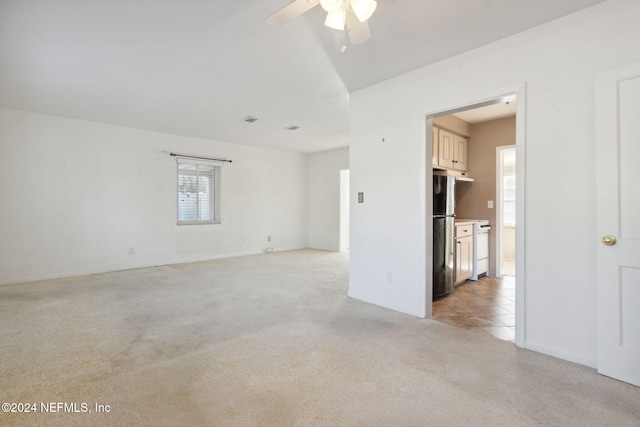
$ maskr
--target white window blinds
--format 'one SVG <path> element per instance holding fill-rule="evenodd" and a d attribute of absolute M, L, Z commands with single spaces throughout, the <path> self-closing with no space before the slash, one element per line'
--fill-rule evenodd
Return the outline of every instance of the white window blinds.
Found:
<path fill-rule="evenodd" d="M 178 224 L 220 223 L 220 166 L 213 162 L 199 161 L 177 158 L 178 172 Z"/>

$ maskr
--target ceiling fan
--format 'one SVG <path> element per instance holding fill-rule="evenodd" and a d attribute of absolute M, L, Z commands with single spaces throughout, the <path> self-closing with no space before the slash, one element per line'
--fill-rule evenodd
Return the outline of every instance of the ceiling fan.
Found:
<path fill-rule="evenodd" d="M 359 44 L 371 39 L 371 32 L 367 20 L 371 17 L 377 6 L 376 0 L 296 0 L 288 5 L 266 18 L 265 21 L 273 25 L 282 25 L 306 12 L 319 4 L 328 13 L 324 24 L 328 27 L 347 32 L 350 40 L 352 44 Z"/>

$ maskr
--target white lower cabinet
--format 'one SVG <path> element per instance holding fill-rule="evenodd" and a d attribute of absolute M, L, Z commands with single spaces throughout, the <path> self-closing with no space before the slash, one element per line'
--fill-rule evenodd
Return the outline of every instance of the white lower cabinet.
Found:
<path fill-rule="evenodd" d="M 459 284 L 472 277 L 473 273 L 474 247 L 473 227 L 472 223 L 467 225 L 456 225 L 456 284 Z"/>

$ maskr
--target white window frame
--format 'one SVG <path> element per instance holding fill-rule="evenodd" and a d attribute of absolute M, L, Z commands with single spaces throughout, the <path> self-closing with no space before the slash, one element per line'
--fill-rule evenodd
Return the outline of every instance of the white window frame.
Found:
<path fill-rule="evenodd" d="M 177 225 L 192 225 L 215 224 L 221 224 L 220 196 L 221 192 L 221 163 L 213 161 L 196 160 L 185 158 L 176 157 L 176 168 L 177 172 L 176 179 L 176 219 Z M 196 177 L 199 178 L 199 166 L 213 167 L 213 179 L 210 183 L 212 188 L 209 200 L 210 209 L 212 214 L 212 219 L 180 220 L 180 178 L 181 174 L 180 165 L 182 164 L 196 166 Z M 200 216 L 200 192 L 196 191 L 196 215 Z M 201 181 L 196 178 L 196 186 Z"/>

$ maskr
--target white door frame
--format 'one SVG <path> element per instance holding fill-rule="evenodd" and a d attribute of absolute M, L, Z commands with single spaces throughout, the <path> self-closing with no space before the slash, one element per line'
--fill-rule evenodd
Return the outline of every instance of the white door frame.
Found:
<path fill-rule="evenodd" d="M 516 85 L 460 100 L 423 112 L 426 117 L 426 126 L 425 139 L 426 143 L 425 170 L 426 178 L 430 178 L 433 172 L 432 163 L 432 135 L 431 131 L 434 117 L 450 114 L 495 103 L 504 98 L 515 94 L 517 99 L 516 116 L 516 162 L 518 166 L 516 172 L 516 222 L 518 226 L 516 230 L 516 263 L 515 344 L 519 347 L 526 348 L 525 284 L 526 280 L 525 271 L 526 264 L 525 241 L 526 222 L 525 209 L 525 186 L 526 180 L 525 145 L 526 127 L 525 129 L 526 83 Z M 425 312 L 427 318 L 432 316 L 432 260 L 427 258 L 426 291 Z M 425 185 L 426 193 L 427 209 L 425 219 L 427 225 L 431 224 L 432 218 L 431 202 L 432 198 L 432 185 Z M 425 242 L 427 246 L 425 253 L 432 254 L 433 238 L 430 226 L 425 226 L 427 231 Z"/>

